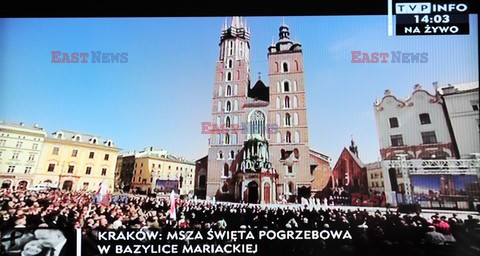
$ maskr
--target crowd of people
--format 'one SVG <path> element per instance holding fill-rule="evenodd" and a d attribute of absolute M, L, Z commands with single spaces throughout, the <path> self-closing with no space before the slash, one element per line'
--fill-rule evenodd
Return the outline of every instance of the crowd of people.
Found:
<path fill-rule="evenodd" d="M 124 204 L 103 204 L 98 202 L 92 203 L 93 198 L 91 194 L 84 194 L 77 192 L 45 192 L 23 191 L 10 192 L 3 189 L 0 193 L 0 224 L 1 230 L 16 228 L 35 228 L 39 227 L 68 229 L 82 228 L 85 236 L 92 236 L 99 231 L 130 229 L 229 229 L 233 230 L 248 229 L 252 230 L 259 229 L 279 230 L 284 229 L 349 230 L 352 240 L 285 241 L 261 245 L 265 254 L 280 252 L 285 253 L 313 255 L 322 252 L 327 254 L 344 255 L 358 254 L 379 255 L 388 250 L 390 254 L 414 254 L 427 255 L 433 252 L 446 255 L 457 253 L 464 255 L 480 255 L 480 229 L 479 220 L 469 215 L 467 219 L 460 219 L 456 215 L 446 216 L 435 214 L 426 219 L 420 214 L 403 214 L 391 211 L 383 212 L 377 211 L 373 213 L 359 209 L 353 211 L 340 208 L 310 207 L 306 206 L 296 207 L 276 207 L 259 205 L 214 203 L 205 201 L 176 199 L 175 216 L 171 216 L 170 199 L 144 196 L 130 195 Z"/>

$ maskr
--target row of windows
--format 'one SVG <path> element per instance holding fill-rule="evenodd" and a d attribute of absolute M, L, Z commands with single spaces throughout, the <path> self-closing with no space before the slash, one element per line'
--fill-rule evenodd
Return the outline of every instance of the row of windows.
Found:
<path fill-rule="evenodd" d="M 226 100 L 228 101 L 225 101 L 224 110 L 226 112 L 231 112 L 232 110 L 234 111 L 238 111 L 238 105 L 239 107 L 238 100 L 236 100 L 234 101 L 233 108 L 232 107 L 232 102 L 230 100 Z M 222 105 L 221 101 L 218 101 L 217 106 L 217 112 L 221 112 L 222 110 Z"/>
<path fill-rule="evenodd" d="M 13 152 L 12 155 L 11 159 L 14 160 L 18 160 L 20 156 L 20 153 L 22 152 Z M 34 161 L 37 154 L 35 153 L 29 153 L 29 156 L 27 161 Z M 0 158 L 2 157 L 3 153 L 3 151 L 0 151 Z"/>
<path fill-rule="evenodd" d="M 297 112 L 293 113 L 293 119 L 292 116 L 290 113 L 285 113 L 285 115 L 282 122 L 281 121 L 281 114 L 279 113 L 276 114 L 276 123 L 280 125 L 280 124 L 283 123 L 284 126 L 297 126 L 299 122 L 298 114 L 296 113 Z"/>
<path fill-rule="evenodd" d="M 292 135 L 290 131 L 287 131 L 285 134 L 284 138 L 283 136 L 283 143 L 300 143 L 300 135 L 299 131 L 295 131 L 293 141 L 292 139 Z M 278 132 L 277 135 L 277 143 L 282 143 L 282 136 L 281 132 Z"/>
<path fill-rule="evenodd" d="M 16 148 L 22 148 L 23 144 L 23 142 L 21 141 L 17 141 L 16 146 Z M 0 146 L 5 146 L 6 142 L 6 139 L 0 139 Z M 32 146 L 32 150 L 37 150 L 38 148 L 38 143 L 33 143 Z"/>
<path fill-rule="evenodd" d="M 294 81 L 293 85 L 293 89 L 291 82 L 288 80 L 284 80 L 282 83 L 278 82 L 277 83 L 277 93 L 280 92 L 284 93 L 295 92 L 298 90 L 297 81 Z"/>
<path fill-rule="evenodd" d="M 234 41 L 232 40 L 228 40 L 230 41 L 226 41 L 227 47 L 224 48 L 224 55 L 231 56 L 235 55 L 234 54 L 235 47 L 234 45 Z M 243 41 L 239 41 L 238 49 L 238 53 L 240 57 L 244 57 L 245 49 L 244 50 L 244 45 L 245 45 Z"/>
<path fill-rule="evenodd" d="M 419 115 L 420 124 L 422 125 L 431 124 L 431 120 L 429 114 L 427 113 L 423 113 Z M 397 117 L 391 117 L 393 118 L 389 118 L 390 129 L 391 128 L 395 128 L 399 127 L 399 122 Z"/>
<path fill-rule="evenodd" d="M 15 171 L 15 167 L 17 166 L 12 165 L 8 167 L 7 172 L 8 173 L 14 173 Z M 27 166 L 26 168 L 25 166 L 24 173 L 25 174 L 30 174 L 32 169 L 32 167 L 31 166 Z"/>
<path fill-rule="evenodd" d="M 376 174 L 372 173 L 371 174 L 371 179 L 378 178 L 383 178 L 383 174 L 381 172 L 379 173 L 374 173 Z"/>
<path fill-rule="evenodd" d="M 436 135 L 434 131 L 429 131 L 427 132 L 421 132 L 422 142 L 424 144 L 433 144 L 437 143 L 437 140 Z M 400 134 L 396 135 L 391 135 L 390 138 L 391 142 L 391 146 L 404 146 L 403 138 L 404 137 Z"/>
<path fill-rule="evenodd" d="M 238 86 L 235 84 L 233 87 L 233 89 L 231 85 L 227 85 L 225 91 L 225 97 L 236 96 L 238 93 Z M 218 95 L 219 97 L 223 96 L 223 88 L 220 84 L 218 91 Z"/>
<path fill-rule="evenodd" d="M 378 180 L 377 182 L 372 182 L 372 187 L 380 187 L 379 184 Z M 381 187 L 384 187 L 384 183 L 385 182 L 381 181 Z"/>
<path fill-rule="evenodd" d="M 275 68 L 276 72 L 286 73 L 291 72 L 290 64 L 289 62 L 285 60 L 280 63 L 280 66 L 278 62 L 275 62 Z M 296 61 L 295 59 L 294 64 L 295 71 L 299 71 L 299 64 L 297 60 Z"/>
<path fill-rule="evenodd" d="M 291 99 L 289 96 L 285 96 L 283 101 L 279 98 L 281 97 L 277 97 L 276 106 L 277 109 L 290 109 L 292 105 L 291 103 Z M 293 108 L 298 108 L 298 100 L 297 96 L 294 96 L 293 99 Z"/>
<path fill-rule="evenodd" d="M 54 172 L 56 164 L 54 163 L 50 163 L 47 170 L 49 172 Z M 67 173 L 73 174 L 74 172 L 75 166 L 73 165 L 69 165 L 67 171 Z M 85 175 L 90 175 L 92 170 L 92 167 L 86 167 Z M 107 168 L 102 168 L 101 174 L 102 176 L 106 176 L 107 174 Z"/>
<path fill-rule="evenodd" d="M 217 154 L 217 160 L 224 160 L 224 155 L 222 150 L 220 150 Z M 229 154 L 228 153 L 228 158 L 229 160 L 233 160 L 235 158 L 235 154 L 234 150 L 231 150 Z"/>
<path fill-rule="evenodd" d="M 60 148 L 58 147 L 54 147 L 52 151 L 52 155 L 58 155 L 60 150 Z M 73 149 L 71 155 L 73 157 L 77 157 L 78 154 L 78 150 L 77 149 Z M 90 152 L 89 155 L 89 159 L 94 159 L 95 152 Z M 109 160 L 109 154 L 105 154 L 104 156 L 104 160 L 107 161 Z"/>
<path fill-rule="evenodd" d="M 236 145 L 237 143 L 237 137 L 238 137 L 236 133 L 231 134 L 225 133 L 227 134 L 216 134 L 216 138 L 215 140 L 216 144 L 221 145 L 219 144 L 230 145 Z"/>
<path fill-rule="evenodd" d="M 180 167 L 179 169 L 178 165 L 176 168 L 177 172 L 180 168 L 180 171 L 183 171 L 183 167 Z M 155 164 L 153 162 L 152 165 L 152 169 L 155 168 Z M 169 165 L 168 168 L 168 170 L 171 170 L 171 165 Z M 159 167 L 157 168 L 161 168 L 161 164 L 156 165 Z M 135 169 L 138 165 L 138 163 L 135 163 Z M 143 163 L 140 163 L 140 167 L 143 167 Z M 191 172 L 193 172 L 193 169 L 190 169 Z M 185 170 L 188 170 L 186 167 Z"/>
<path fill-rule="evenodd" d="M 55 134 L 57 139 L 65 139 L 65 134 L 64 136 L 63 132 L 58 132 L 56 133 Z M 81 142 L 81 135 L 77 134 L 72 137 L 72 140 L 77 142 Z M 89 138 L 89 142 L 93 144 L 98 144 L 98 139 L 94 137 L 90 139 Z M 109 146 L 113 146 L 113 142 L 110 140 L 108 140 L 104 142 L 104 145 Z"/>

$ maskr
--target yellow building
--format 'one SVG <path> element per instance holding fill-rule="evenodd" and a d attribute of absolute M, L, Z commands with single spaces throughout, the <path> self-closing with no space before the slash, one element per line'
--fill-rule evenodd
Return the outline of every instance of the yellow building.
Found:
<path fill-rule="evenodd" d="M 22 123 L 16 124 L 0 121 L 0 178 L 1 188 L 13 188 L 22 190 L 32 186 L 33 178 L 32 173 L 34 173 L 39 161 L 42 148 L 46 135 L 46 133 L 43 128 L 39 128 L 38 125 L 28 126 Z"/>
<path fill-rule="evenodd" d="M 194 188 L 194 177 L 195 163 L 176 156 L 170 155 L 164 150 L 155 150 L 152 148 L 148 148 L 135 155 L 135 164 L 131 186 L 131 192 L 149 192 L 168 193 L 173 189 L 181 195 L 193 194 Z"/>
<path fill-rule="evenodd" d="M 53 186 L 65 190 L 79 190 L 96 191 L 102 182 L 107 187 L 107 191 L 113 192 L 115 166 L 119 149 L 115 147 L 113 141 L 104 139 L 90 135 L 66 131 L 58 131 L 47 137 L 44 143 L 42 152 L 36 173 L 34 177 L 34 184 L 41 184 L 49 183 Z"/>

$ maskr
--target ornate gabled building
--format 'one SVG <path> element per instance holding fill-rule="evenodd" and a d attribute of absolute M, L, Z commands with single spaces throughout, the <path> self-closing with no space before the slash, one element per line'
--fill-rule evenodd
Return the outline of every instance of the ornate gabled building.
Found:
<path fill-rule="evenodd" d="M 330 170 L 329 157 L 317 152 L 311 152 L 308 143 L 308 132 L 305 89 L 303 70 L 303 56 L 301 44 L 291 40 L 288 26 L 284 24 L 280 25 L 278 41 L 268 47 L 269 86 L 266 86 L 260 77 L 252 88 L 250 77 L 250 30 L 243 19 L 239 17 L 233 17 L 230 24 L 224 23 L 220 39 L 220 51 L 215 70 L 212 111 L 212 124 L 208 156 L 201 161 L 203 167 L 208 165 L 206 191 L 206 197 L 215 197 L 219 200 L 240 201 L 255 203 L 275 203 L 281 195 L 293 198 L 298 197 L 310 197 L 312 191 L 312 184 L 315 180 L 317 185 L 315 192 L 322 189 L 317 187 L 326 183 L 318 179 L 328 179 L 324 173 Z M 316 174 L 322 172 L 321 176 Z"/>
<path fill-rule="evenodd" d="M 374 102 L 374 109 L 377 131 L 380 147 L 380 153 L 382 160 L 393 159 L 397 159 L 397 154 L 406 154 L 408 159 L 442 159 L 455 158 L 456 156 L 443 107 L 443 100 L 438 92 L 432 94 L 425 90 L 419 85 L 415 85 L 413 93 L 405 100 L 401 100 L 391 94 L 390 90 L 386 90 L 384 96 L 381 100 Z"/>

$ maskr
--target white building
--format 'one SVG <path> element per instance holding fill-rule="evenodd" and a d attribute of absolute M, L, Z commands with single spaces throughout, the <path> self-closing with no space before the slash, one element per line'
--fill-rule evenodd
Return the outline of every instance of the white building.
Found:
<path fill-rule="evenodd" d="M 31 186 L 33 181 L 32 175 L 35 171 L 38 165 L 41 151 L 43 146 L 46 135 L 47 135 L 43 128 L 39 128 L 38 125 L 28 126 L 22 123 L 18 124 L 11 124 L 0 121 L 0 181 L 2 188 L 7 188 L 14 187 L 17 189 L 24 189 Z"/>
<path fill-rule="evenodd" d="M 446 87 L 440 89 L 445 103 L 446 109 L 451 126 L 452 134 L 460 158 L 471 158 L 473 153 L 480 153 L 480 136 L 479 113 L 479 81 L 453 85 Z"/>
<path fill-rule="evenodd" d="M 379 101 L 377 100 L 374 104 L 375 119 L 380 148 L 380 152 L 382 160 L 391 159 L 396 159 L 398 154 L 408 154 L 407 159 L 447 159 L 456 157 L 453 143 L 449 131 L 445 114 L 443 108 L 443 101 L 441 97 L 438 93 L 432 94 L 425 90 L 419 85 L 415 85 L 413 93 L 405 100 L 399 99 L 391 94 L 387 89 L 383 98 Z"/>

